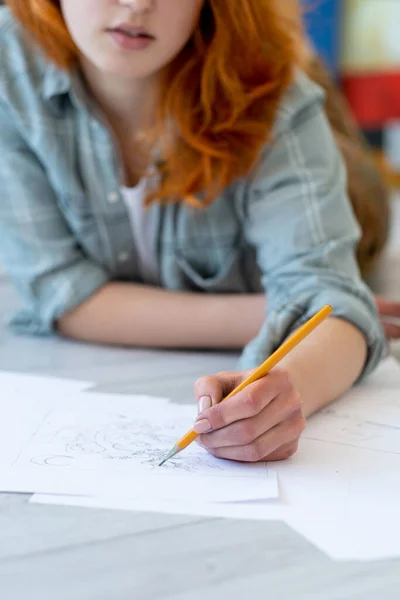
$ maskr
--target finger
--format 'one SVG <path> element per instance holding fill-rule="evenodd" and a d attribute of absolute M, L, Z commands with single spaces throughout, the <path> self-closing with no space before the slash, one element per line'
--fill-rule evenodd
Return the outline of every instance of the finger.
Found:
<path fill-rule="evenodd" d="M 220 402 L 236 387 L 247 377 L 248 372 L 221 372 L 213 376 L 207 376 L 199 378 L 195 383 L 194 387 L 194 391 L 198 404 L 200 414 L 212 406 Z"/>
<path fill-rule="evenodd" d="M 218 458 L 243 462 L 257 462 L 264 461 L 282 446 L 296 442 L 300 437 L 305 427 L 305 418 L 300 414 L 294 416 L 289 420 L 282 422 L 250 444 L 242 446 L 232 446 L 214 449 L 208 449 L 209 453 Z"/>
<path fill-rule="evenodd" d="M 250 444 L 264 433 L 297 413 L 301 412 L 301 402 L 297 393 L 294 392 L 290 394 L 280 394 L 257 415 L 257 416 L 237 421 L 227 426 L 207 434 L 201 436 L 199 442 L 203 447 L 216 449 L 235 445 L 242 446 Z"/>
<path fill-rule="evenodd" d="M 393 323 L 382 321 L 382 325 L 387 339 L 391 340 L 394 339 L 399 339 L 400 337 L 400 324 Z"/>
<path fill-rule="evenodd" d="M 375 298 L 379 313 L 384 316 L 395 317 L 400 317 L 400 302 L 393 301 L 377 296 Z"/>
<path fill-rule="evenodd" d="M 266 456 L 264 460 L 269 462 L 286 460 L 292 457 L 298 450 L 299 440 L 285 444 L 278 448 L 273 452 L 267 456 Z"/>
<path fill-rule="evenodd" d="M 280 394 L 290 390 L 291 386 L 290 380 L 286 373 L 277 369 L 272 371 L 265 377 L 249 385 L 242 391 L 238 393 L 229 400 L 222 402 L 203 412 L 195 423 L 194 430 L 200 434 L 206 433 L 220 429 L 236 421 L 253 417 L 257 415 L 275 398 Z"/>

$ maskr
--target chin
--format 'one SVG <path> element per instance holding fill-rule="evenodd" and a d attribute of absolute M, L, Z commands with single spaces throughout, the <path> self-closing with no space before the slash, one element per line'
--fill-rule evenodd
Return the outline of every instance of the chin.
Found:
<path fill-rule="evenodd" d="M 156 75 L 157 71 L 152 70 L 148 69 L 141 69 L 118 69 L 108 72 L 116 77 L 126 80 L 145 79 L 151 78 Z"/>
<path fill-rule="evenodd" d="M 157 67 L 153 65 L 145 64 L 144 60 L 141 65 L 137 60 L 135 65 L 133 60 L 129 65 L 126 60 L 122 62 L 117 60 L 105 60 L 97 63 L 97 69 L 112 76 L 129 80 L 130 79 L 140 79 L 152 77 L 158 73 L 161 69 L 161 67 Z"/>

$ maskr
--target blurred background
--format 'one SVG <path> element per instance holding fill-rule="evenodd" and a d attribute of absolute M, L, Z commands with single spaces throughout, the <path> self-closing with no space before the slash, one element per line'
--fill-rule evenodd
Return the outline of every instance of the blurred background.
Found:
<path fill-rule="evenodd" d="M 307 30 L 314 45 L 343 90 L 354 115 L 364 134 L 373 148 L 391 184 L 398 188 L 400 184 L 400 0 L 303 0 Z"/>

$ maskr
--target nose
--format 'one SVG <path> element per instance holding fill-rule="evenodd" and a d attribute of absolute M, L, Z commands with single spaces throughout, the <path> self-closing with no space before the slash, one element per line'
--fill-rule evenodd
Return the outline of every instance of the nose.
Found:
<path fill-rule="evenodd" d="M 154 9 L 155 0 L 119 0 L 120 5 L 129 7 L 133 11 L 138 14 L 143 14 L 149 12 Z"/>

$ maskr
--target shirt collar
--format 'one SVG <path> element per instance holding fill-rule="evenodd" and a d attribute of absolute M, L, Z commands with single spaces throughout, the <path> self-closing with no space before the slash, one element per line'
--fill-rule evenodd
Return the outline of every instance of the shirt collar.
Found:
<path fill-rule="evenodd" d="M 52 63 L 47 66 L 45 73 L 42 91 L 43 93 L 43 97 L 46 101 L 50 101 L 66 94 L 71 90 L 71 76 L 67 72 L 60 69 Z"/>
<path fill-rule="evenodd" d="M 93 111 L 92 103 L 86 91 L 80 71 L 76 69 L 70 73 L 62 70 L 53 64 L 49 64 L 46 69 L 43 86 L 43 97 L 51 106 L 55 111 L 62 111 L 65 98 L 68 98 L 71 103 L 79 110 L 83 109 L 89 112 Z"/>

